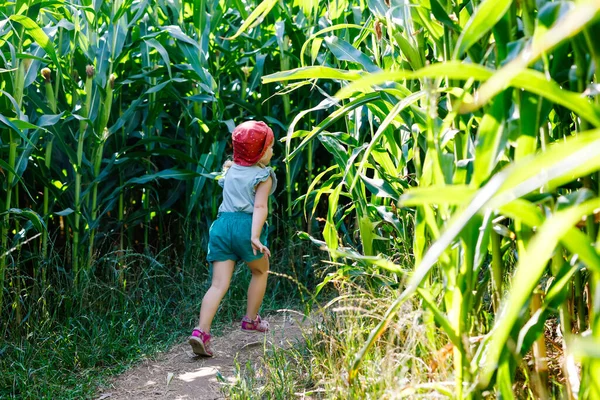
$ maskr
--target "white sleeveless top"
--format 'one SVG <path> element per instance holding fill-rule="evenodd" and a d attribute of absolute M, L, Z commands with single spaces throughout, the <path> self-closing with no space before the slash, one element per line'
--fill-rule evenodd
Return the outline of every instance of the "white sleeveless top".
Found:
<path fill-rule="evenodd" d="M 219 208 L 219 213 L 224 212 L 243 212 L 252 214 L 254 209 L 254 202 L 256 191 L 256 186 L 260 183 L 266 181 L 270 175 L 272 179 L 272 187 L 269 195 L 273 194 L 277 185 L 277 181 L 272 168 L 268 167 L 263 168 L 257 165 L 247 167 L 238 165 L 234 163 L 226 172 L 223 177 L 218 182 L 223 189 L 223 200 Z"/>

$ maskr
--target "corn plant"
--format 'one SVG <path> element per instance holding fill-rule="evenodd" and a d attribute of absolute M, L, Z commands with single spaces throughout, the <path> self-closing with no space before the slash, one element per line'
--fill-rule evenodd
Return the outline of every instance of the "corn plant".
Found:
<path fill-rule="evenodd" d="M 529 373 L 541 383 L 531 389 L 537 398 L 547 396 L 548 384 L 543 373 L 545 356 L 538 339 L 544 335 L 544 324 L 554 308 L 558 308 L 564 338 L 566 392 L 573 397 L 596 398 L 599 394 L 592 377 L 598 363 L 589 346 L 597 341 L 595 300 L 582 296 L 583 291 L 597 286 L 598 255 L 594 246 L 598 229 L 592 215 L 597 208 L 598 130 L 600 111 L 596 99 L 598 50 L 592 38 L 598 27 L 598 2 L 418 1 L 407 2 L 368 1 L 369 10 L 361 16 L 368 21 L 357 28 L 333 23 L 321 32 L 320 42 L 304 44 L 301 56 L 321 65 L 307 65 L 264 77 L 263 83 L 298 81 L 318 86 L 332 80 L 335 96 L 300 114 L 290 126 L 286 140 L 288 162 L 317 137 L 338 164 L 316 179 L 331 178 L 315 190 L 317 196 L 328 194 L 329 210 L 322 234 L 332 257 L 351 257 L 356 249 L 369 256 L 392 256 L 398 249 L 382 225 L 388 215 L 414 213 L 414 236 L 411 243 L 415 266 L 408 282 L 349 367 L 351 382 L 357 378 L 362 361 L 407 299 L 419 292 L 424 304 L 453 345 L 454 397 L 475 399 L 491 387 L 504 397 L 512 398 L 516 370 L 522 357 L 534 347 L 537 367 Z M 298 129 L 304 115 L 328 109 L 329 115 L 309 130 Z M 488 330 L 480 320 L 482 308 L 494 313 L 494 325 Z M 584 371 L 579 378 L 570 364 L 577 355 Z M 338 211 L 340 194 L 352 200 L 343 213 Z M 350 231 L 358 229 L 359 237 L 338 234 L 339 229 Z M 569 310 L 576 310 L 577 328 L 570 323 Z M 493 300 L 488 309 L 484 299 L 489 292 Z M 510 253 L 518 255 L 516 264 L 510 262 Z M 575 227 L 584 218 L 584 229 Z"/>
<path fill-rule="evenodd" d="M 0 311 L 8 314 L 7 323 L 12 324 L 15 313 L 25 316 L 40 299 L 46 311 L 53 312 L 49 294 L 65 282 L 75 298 L 86 291 L 88 278 L 107 267 L 108 254 L 124 255 L 133 249 L 151 254 L 182 249 L 188 260 L 192 253 L 185 244 L 202 239 L 216 214 L 220 198 L 213 179 L 231 150 L 226 144 L 231 129 L 244 118 L 260 118 L 272 124 L 278 135 L 294 112 L 290 107 L 303 107 L 308 89 L 289 95 L 289 107 L 281 107 L 271 88 L 260 84 L 260 76 L 293 65 L 294 55 L 285 49 L 285 43 L 297 42 L 300 29 L 294 24 L 285 35 L 279 27 L 278 41 L 268 41 L 277 20 L 292 20 L 285 2 L 268 2 L 250 19 L 255 4 L 231 4 L 219 1 L 181 2 L 124 0 L 108 3 L 82 1 L 54 3 L 42 6 L 24 1 L 2 3 L 0 10 L 0 122 L 1 213 L 0 297 L 11 298 L 13 308 L 0 301 Z M 119 286 L 127 291 L 127 267 L 115 261 Z M 290 177 L 298 176 L 302 166 L 299 162 Z M 268 23 L 255 25 L 258 16 L 267 18 Z M 255 44 L 263 41 L 262 51 L 254 52 Z"/>

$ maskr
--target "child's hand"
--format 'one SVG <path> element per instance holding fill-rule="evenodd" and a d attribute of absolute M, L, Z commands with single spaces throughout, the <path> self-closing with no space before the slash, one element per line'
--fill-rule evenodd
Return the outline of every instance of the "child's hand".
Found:
<path fill-rule="evenodd" d="M 254 254 L 255 255 L 257 255 L 257 251 L 258 252 L 265 254 L 269 257 L 271 256 L 270 250 L 263 244 L 261 242 L 259 238 L 252 238 L 251 241 L 252 246 Z"/>

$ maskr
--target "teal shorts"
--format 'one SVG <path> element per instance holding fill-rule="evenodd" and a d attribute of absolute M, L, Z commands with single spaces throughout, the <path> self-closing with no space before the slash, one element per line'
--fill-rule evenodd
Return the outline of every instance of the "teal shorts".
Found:
<path fill-rule="evenodd" d="M 213 223 L 210 228 L 207 261 L 210 262 L 232 260 L 250 262 L 261 258 L 265 255 L 259 252 L 255 255 L 252 248 L 251 241 L 252 214 L 240 212 L 225 212 L 219 214 L 218 218 Z M 265 223 L 262 230 L 260 240 L 266 247 L 267 241 L 267 224 Z"/>

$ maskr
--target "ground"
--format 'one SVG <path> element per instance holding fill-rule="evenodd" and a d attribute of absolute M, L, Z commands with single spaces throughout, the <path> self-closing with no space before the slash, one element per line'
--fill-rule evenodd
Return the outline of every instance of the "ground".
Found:
<path fill-rule="evenodd" d="M 212 348 L 215 354 L 214 358 L 196 357 L 192 352 L 186 338 L 166 352 L 145 360 L 140 364 L 114 379 L 110 384 L 100 390 L 95 400 L 173 399 L 178 400 L 206 400 L 225 399 L 221 387 L 222 383 L 217 380 L 217 374 L 228 380 L 234 379 L 234 363 L 236 359 L 242 366 L 248 361 L 257 362 L 264 353 L 265 349 L 274 346 L 286 348 L 293 345 L 302 339 L 303 315 L 291 310 L 281 310 L 267 318 L 270 324 L 270 332 L 266 334 L 246 333 L 240 330 L 238 324 L 233 325 L 226 330 L 224 335 L 212 338 Z"/>

